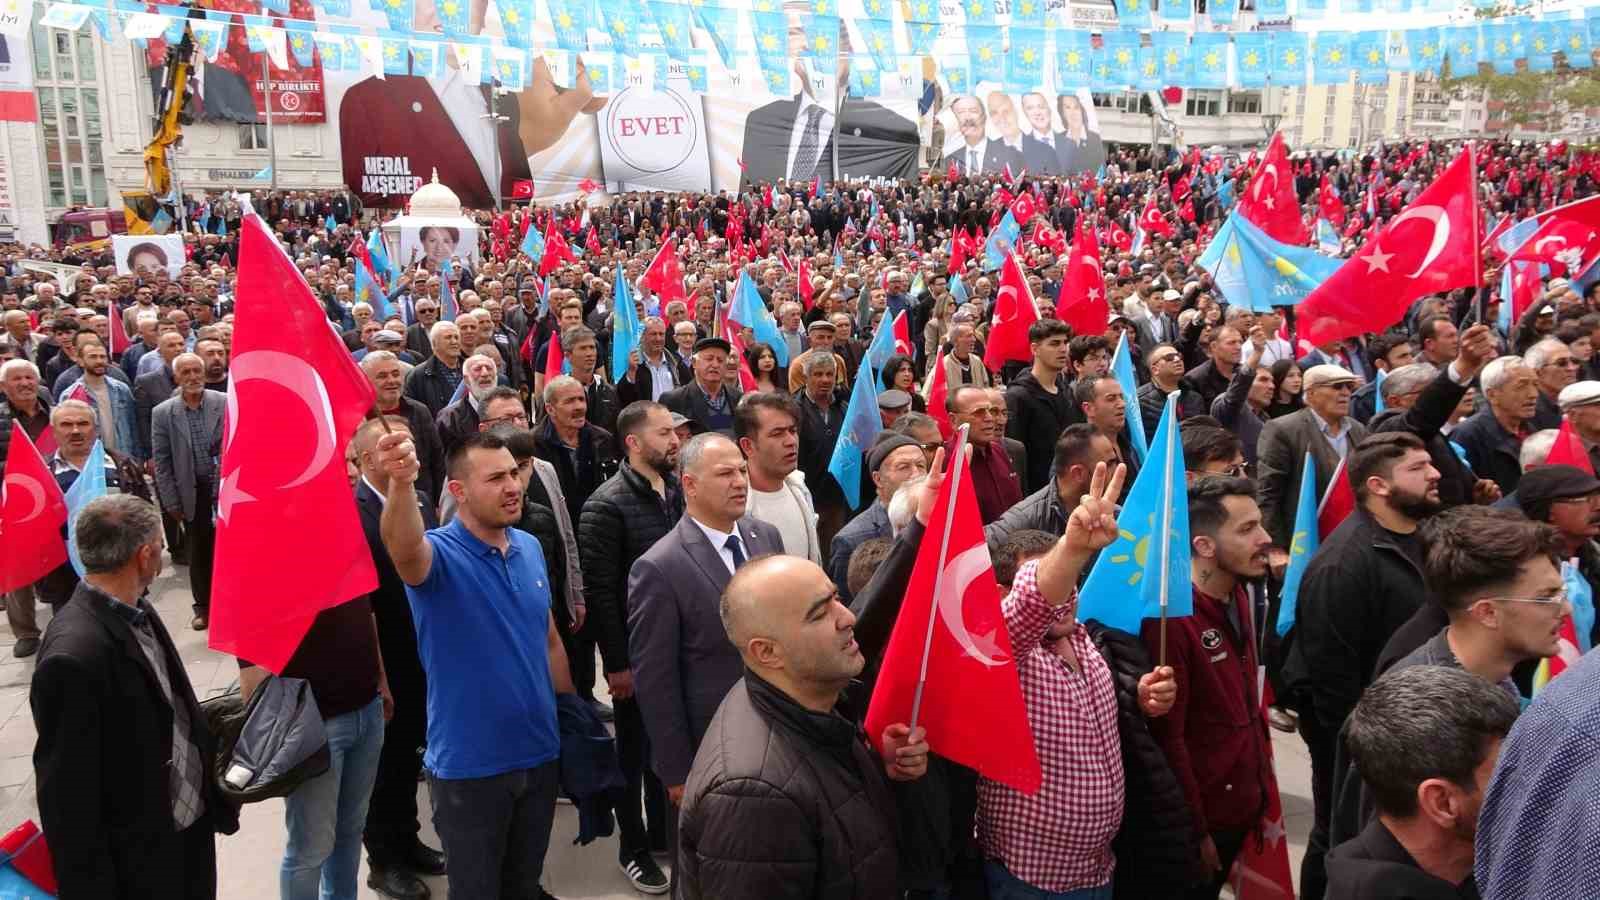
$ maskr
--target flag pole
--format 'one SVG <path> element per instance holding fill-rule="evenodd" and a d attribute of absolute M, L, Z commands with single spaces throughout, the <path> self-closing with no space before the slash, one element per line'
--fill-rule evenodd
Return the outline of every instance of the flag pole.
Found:
<path fill-rule="evenodd" d="M 909 728 L 914 732 L 917 726 L 927 676 L 932 640 L 938 617 L 938 607 L 948 556 L 950 537 L 961 475 L 965 467 L 965 451 L 970 426 L 964 424 L 958 431 L 950 454 L 947 470 L 950 481 L 946 493 L 948 499 L 935 579 L 931 599 L 928 622 L 909 724 Z"/>
<path fill-rule="evenodd" d="M 1177 432 L 1177 424 L 1174 407 L 1178 393 L 1168 394 L 1167 407 L 1164 414 L 1171 426 L 1166 433 L 1167 444 L 1163 452 L 1162 464 L 1164 469 L 1163 484 L 1159 598 L 1160 610 L 1158 660 L 1158 666 L 1166 666 L 1167 628 L 1169 601 L 1169 574 L 1171 562 L 1170 545 L 1172 495 L 1173 491 L 1172 468 L 1175 436 Z"/>

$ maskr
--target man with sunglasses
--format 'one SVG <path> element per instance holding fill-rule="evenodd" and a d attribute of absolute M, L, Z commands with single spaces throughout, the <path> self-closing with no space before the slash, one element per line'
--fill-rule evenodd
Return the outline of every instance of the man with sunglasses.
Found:
<path fill-rule="evenodd" d="M 969 442 L 973 448 L 970 470 L 982 520 L 986 526 L 1022 499 L 1021 481 L 998 437 L 996 425 L 999 419 L 999 410 L 987 388 L 964 385 L 951 392 L 946 402 L 953 429 L 969 424 Z M 947 445 L 947 452 L 954 450 L 955 437 Z"/>
<path fill-rule="evenodd" d="M 1524 353 L 1524 361 L 1537 377 L 1538 393 L 1534 415 L 1529 423 L 1532 429 L 1559 428 L 1562 414 L 1558 400 L 1560 392 L 1576 380 L 1581 364 L 1574 356 L 1567 344 L 1551 336 L 1537 342 Z"/>

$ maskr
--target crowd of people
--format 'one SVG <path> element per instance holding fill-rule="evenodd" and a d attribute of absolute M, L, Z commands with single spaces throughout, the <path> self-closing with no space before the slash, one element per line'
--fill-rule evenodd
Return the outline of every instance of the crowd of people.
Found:
<path fill-rule="evenodd" d="M 325 725 L 333 765 L 286 796 L 282 897 L 353 897 L 363 847 L 376 891 L 403 900 L 429 896 L 421 876 L 447 874 L 452 898 L 538 897 L 558 794 L 615 831 L 618 865 L 639 892 L 693 898 L 1217 898 L 1243 848 L 1260 845 L 1273 774 L 1268 728 L 1297 733 L 1311 755 L 1314 822 L 1297 886 L 1303 898 L 1592 897 L 1600 878 L 1578 860 L 1598 839 L 1586 824 L 1597 662 L 1587 657 L 1529 702 L 1539 661 L 1558 655 L 1567 619 L 1582 651 L 1597 637 L 1591 586 L 1600 575 L 1600 292 L 1576 273 L 1550 274 L 1511 329 L 1497 327 L 1499 257 L 1484 253 L 1485 285 L 1420 299 L 1392 329 L 1310 347 L 1295 339 L 1295 311 L 1221 295 L 1195 260 L 1254 171 L 1252 159 L 1114 152 L 1104 170 L 1063 179 L 932 178 L 884 186 L 771 184 L 743 196 L 653 193 L 490 215 L 477 265 L 406 267 L 375 304 L 356 301 L 360 211 L 327 195 L 256 198 L 377 395 L 346 456 L 379 588 L 319 615 L 283 674 L 308 680 Z M 25 432 L 66 490 L 101 443 L 108 491 L 75 521 L 83 578 L 67 565 L 4 598 L 18 656 L 39 655 L 32 691 L 40 810 L 63 897 L 215 896 L 215 834 L 237 828 L 237 811 L 210 778 L 216 746 L 147 590 L 168 557 L 189 570 L 195 630 L 206 629 L 236 284 L 238 206 L 214 199 L 223 228 L 192 235 L 182 275 L 122 275 L 94 256 L 67 283 L 25 269 L 14 247 L 0 294 L 0 460 Z M 909 721 L 864 736 L 865 710 L 955 443 L 949 428 L 965 428 L 969 466 L 1044 783 L 1030 795 L 950 760 Z M 1076 617 L 1081 588 L 1140 468 L 1127 417 L 1153 435 L 1174 392 L 1188 492 L 1194 614 L 1130 633 Z M 1311 216 L 1330 187 L 1350 215 L 1345 251 L 1404 209 L 1459 148 L 1402 142 L 1352 156 L 1297 157 L 1296 191 Z M 985 232 L 1020 192 L 1038 196 L 1037 220 L 1014 248 L 1041 316 L 1028 332 L 1029 359 L 984 363 L 999 281 L 978 256 L 950 267 L 951 236 Z M 1596 156 L 1562 145 L 1491 143 L 1480 148 L 1482 208 L 1519 217 L 1595 193 Z M 862 451 L 860 494 L 828 472 L 870 339 L 904 312 L 913 345 L 881 365 L 878 440 Z M 1057 316 L 1063 246 L 1081 221 L 1102 235 L 1108 328 L 1080 335 Z M 1356 507 L 1305 564 L 1288 633 L 1277 630 L 1303 478 L 1323 497 L 1341 473 Z M 587 796 L 570 779 L 569 724 L 610 721 L 612 785 Z M 724 322 L 745 273 L 777 325 L 781 348 Z M 622 378 L 611 377 L 619 270 L 642 328 Z M 547 272 L 515 249 L 530 225 L 584 251 Z M 645 273 L 666 239 L 682 261 L 684 298 L 658 296 Z M 1152 200 L 1171 228 L 1134 246 L 1123 229 Z M 419 841 L 418 779 L 425 777 L 440 849 Z M 1121 343 L 1139 380 L 1132 396 L 1109 369 Z M 247 699 L 269 673 L 240 659 L 240 689 Z"/>

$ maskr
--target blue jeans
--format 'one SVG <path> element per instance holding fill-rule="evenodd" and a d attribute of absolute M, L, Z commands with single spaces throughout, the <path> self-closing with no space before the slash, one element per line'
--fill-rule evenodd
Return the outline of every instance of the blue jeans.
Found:
<path fill-rule="evenodd" d="M 324 722 L 332 762 L 329 771 L 307 782 L 285 798 L 287 844 L 280 874 L 280 897 L 289 900 L 355 900 L 363 829 L 383 743 L 384 727 L 381 698 L 375 697 L 367 706 Z"/>
<path fill-rule="evenodd" d="M 1109 882 L 1105 885 L 1062 892 L 1051 892 L 1034 887 L 1011 874 L 1003 864 L 993 860 L 985 861 L 984 869 L 990 900 L 1112 900 L 1112 886 Z"/>

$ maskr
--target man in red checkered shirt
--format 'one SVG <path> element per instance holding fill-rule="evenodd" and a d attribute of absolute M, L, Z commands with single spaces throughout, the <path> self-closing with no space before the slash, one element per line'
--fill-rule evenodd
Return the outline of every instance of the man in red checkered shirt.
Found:
<path fill-rule="evenodd" d="M 1259 704 L 1255 606 L 1246 590 L 1248 582 L 1265 576 L 1271 539 L 1265 530 L 1251 480 L 1211 475 L 1188 486 L 1193 615 L 1167 621 L 1167 661 L 1175 672 L 1178 699 L 1169 715 L 1151 725 L 1185 794 L 1200 844 L 1196 884 L 1183 896 L 1191 900 L 1215 900 L 1246 837 L 1260 827 L 1267 802 L 1270 761 L 1265 720 Z M 1158 653 L 1160 622 L 1146 619 L 1142 634 L 1151 655 Z"/>
<path fill-rule="evenodd" d="M 1042 789 L 1030 796 L 988 778 L 979 780 L 977 834 L 986 858 L 985 873 L 991 898 L 1038 897 L 1066 900 L 1110 900 L 1115 859 L 1110 846 L 1123 820 L 1125 783 L 1118 727 L 1118 701 L 1110 669 L 1086 631 L 1075 619 L 1078 576 L 1085 565 L 1117 536 L 1114 510 L 1127 470 L 1120 464 L 1109 475 L 1104 462 L 1097 465 L 1088 492 L 1068 519 L 1063 537 L 1039 560 L 1023 563 L 1002 606 L 1043 771 Z M 1175 691 L 1171 669 L 1159 669 L 1138 679 L 1138 706 L 1146 716 L 1162 716 L 1173 706 Z"/>

